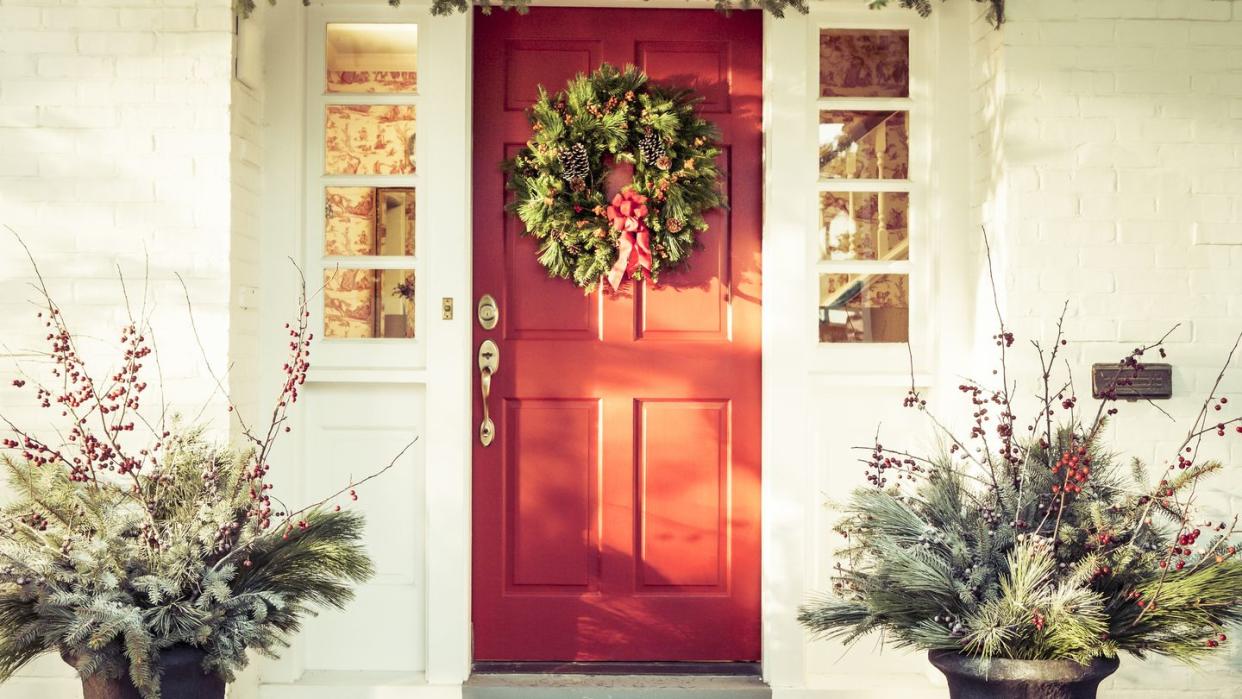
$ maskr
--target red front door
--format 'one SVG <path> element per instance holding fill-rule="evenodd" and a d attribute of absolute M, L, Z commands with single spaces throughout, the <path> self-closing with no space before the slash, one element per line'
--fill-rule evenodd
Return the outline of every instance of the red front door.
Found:
<path fill-rule="evenodd" d="M 496 298 L 500 324 L 488 331 L 475 324 L 475 348 L 489 338 L 499 346 L 500 361 L 488 401 L 497 428 L 495 442 L 486 448 L 473 436 L 473 613 L 475 660 L 755 661 L 760 655 L 760 415 L 761 18 L 759 12 L 737 12 L 727 18 L 713 11 L 535 8 L 526 15 L 499 11 L 475 17 L 474 82 L 474 290 Z M 693 88 L 704 98 L 699 111 L 721 129 L 730 208 L 709 215 L 710 227 L 687 272 L 662 276 L 661 284 L 586 295 L 566 280 L 548 280 L 517 218 L 504 212 L 505 180 L 499 165 L 523 146 L 530 133 L 525 113 L 542 85 L 555 92 L 578 72 L 590 72 L 602 63 L 638 65 L 655 80 Z M 479 376 L 475 372 L 475 429 L 482 417 Z"/>

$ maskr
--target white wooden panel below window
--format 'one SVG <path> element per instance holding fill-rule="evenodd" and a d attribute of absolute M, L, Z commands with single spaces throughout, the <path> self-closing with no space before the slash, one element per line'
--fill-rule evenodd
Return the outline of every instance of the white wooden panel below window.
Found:
<path fill-rule="evenodd" d="M 376 578 L 358 589 L 356 598 L 343 613 L 334 611 L 308 621 L 306 631 L 306 669 L 313 670 L 416 671 L 424 668 L 423 638 L 425 543 L 424 451 L 421 440 L 403 454 L 394 467 L 376 479 L 358 487 L 359 501 L 352 502 L 347 493 L 338 500 L 343 507 L 356 509 L 367 516 L 365 541 L 376 567 Z M 425 392 L 420 384 L 330 383 L 307 386 L 303 498 L 313 501 L 387 466 L 406 444 L 419 435 L 425 422 Z"/>

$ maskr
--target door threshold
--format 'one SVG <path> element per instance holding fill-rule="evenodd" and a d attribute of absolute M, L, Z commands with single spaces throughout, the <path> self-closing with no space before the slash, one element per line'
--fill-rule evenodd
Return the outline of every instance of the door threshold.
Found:
<path fill-rule="evenodd" d="M 480 661 L 473 664 L 473 675 L 488 675 L 522 674 L 531 675 L 596 675 L 600 676 L 619 675 L 642 676 L 688 676 L 760 677 L 761 664 L 753 662 L 641 662 L 619 661 L 587 662 L 540 661 Z"/>
<path fill-rule="evenodd" d="M 681 664 L 661 664 L 665 674 L 592 674 L 572 673 L 474 673 L 463 685 L 462 699 L 772 699 L 772 691 L 759 676 L 751 675 L 726 676 L 707 674 L 683 674 L 668 666 Z M 599 665 L 594 663 L 582 664 L 574 663 L 568 665 Z"/>

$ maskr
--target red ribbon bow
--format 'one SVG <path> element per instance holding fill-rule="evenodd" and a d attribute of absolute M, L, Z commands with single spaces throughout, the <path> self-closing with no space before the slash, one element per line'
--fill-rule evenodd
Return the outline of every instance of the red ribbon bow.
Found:
<path fill-rule="evenodd" d="M 652 267 L 652 258 L 650 246 L 650 232 L 646 224 L 648 209 L 646 205 L 647 197 L 636 192 L 630 187 L 624 187 L 613 199 L 606 211 L 606 215 L 613 229 L 621 233 L 618 243 L 618 259 L 608 274 L 606 279 L 615 291 L 628 275 L 632 275 L 640 266 L 650 271 Z"/>

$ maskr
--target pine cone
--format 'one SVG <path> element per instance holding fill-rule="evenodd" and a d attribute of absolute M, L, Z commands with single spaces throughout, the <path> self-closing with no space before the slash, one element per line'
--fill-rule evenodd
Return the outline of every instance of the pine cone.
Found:
<path fill-rule="evenodd" d="M 561 176 L 566 180 L 572 182 L 576 180 L 584 182 L 589 175 L 589 160 L 586 147 L 581 143 L 574 143 L 568 151 L 562 150 L 558 157 L 563 171 Z"/>
<path fill-rule="evenodd" d="M 666 155 L 666 151 L 662 138 L 651 129 L 647 129 L 644 134 L 640 139 L 638 144 L 640 153 L 645 164 L 650 165 L 654 164 L 662 157 Z"/>

